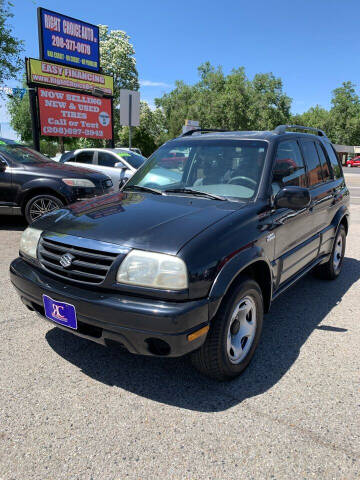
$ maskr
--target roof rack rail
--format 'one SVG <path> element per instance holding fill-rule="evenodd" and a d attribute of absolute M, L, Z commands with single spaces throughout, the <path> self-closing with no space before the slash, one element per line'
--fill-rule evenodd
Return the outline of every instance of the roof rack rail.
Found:
<path fill-rule="evenodd" d="M 201 133 L 202 132 L 226 132 L 229 130 L 217 129 L 210 129 L 202 128 L 198 128 L 186 132 L 180 135 L 180 137 L 190 136 L 197 132 Z"/>
<path fill-rule="evenodd" d="M 315 132 L 320 136 L 323 136 L 327 138 L 327 136 L 323 130 L 317 128 L 309 127 L 298 125 L 279 125 L 274 129 L 274 133 L 278 134 L 282 134 L 285 133 L 287 129 L 294 129 L 307 130 Z"/>

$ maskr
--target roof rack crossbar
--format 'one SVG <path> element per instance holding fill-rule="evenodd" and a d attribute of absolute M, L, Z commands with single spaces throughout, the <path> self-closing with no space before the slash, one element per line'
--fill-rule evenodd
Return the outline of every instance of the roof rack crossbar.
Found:
<path fill-rule="evenodd" d="M 312 131 L 317 132 L 319 136 L 322 136 L 327 137 L 326 133 L 322 130 L 317 128 L 309 127 L 298 125 L 279 125 L 274 129 L 274 133 L 281 134 L 285 133 L 287 129 L 296 129 Z"/>
<path fill-rule="evenodd" d="M 227 132 L 228 130 L 219 129 L 215 129 L 197 128 L 199 129 L 194 129 L 186 132 L 180 135 L 180 137 L 190 136 L 194 133 L 200 132 L 198 133 L 205 132 Z"/>

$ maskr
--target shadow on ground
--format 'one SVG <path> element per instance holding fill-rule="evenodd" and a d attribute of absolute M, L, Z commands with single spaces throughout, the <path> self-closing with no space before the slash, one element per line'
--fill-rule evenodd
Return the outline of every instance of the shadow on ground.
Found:
<path fill-rule="evenodd" d="M 14 216 L 0 215 L 0 230 L 15 231 L 22 231 L 26 228 L 27 224 L 24 217 L 18 216 Z"/>
<path fill-rule="evenodd" d="M 335 306 L 341 305 L 342 297 L 360 277 L 360 261 L 347 257 L 344 262 L 342 275 L 336 281 L 330 282 L 318 280 L 310 275 L 299 281 L 297 285 L 286 292 L 273 303 L 270 313 L 265 318 L 262 339 L 251 364 L 241 377 L 229 383 L 218 383 L 201 376 L 192 367 L 188 359 L 163 359 L 132 355 L 117 348 L 107 348 L 77 337 L 56 328 L 49 331 L 46 336 L 49 345 L 61 356 L 81 369 L 84 373 L 100 382 L 129 391 L 158 402 L 196 411 L 211 412 L 225 410 L 241 402 L 245 399 L 263 393 L 277 383 L 295 362 L 303 345 L 315 329 L 321 330 L 323 335 L 347 335 L 347 330 L 333 325 L 318 325 Z"/>

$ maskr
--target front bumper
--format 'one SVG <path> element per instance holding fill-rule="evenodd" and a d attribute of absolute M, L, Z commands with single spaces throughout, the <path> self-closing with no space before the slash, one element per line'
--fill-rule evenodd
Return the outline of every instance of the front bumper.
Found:
<path fill-rule="evenodd" d="M 70 332 L 76 335 L 105 345 L 112 341 L 120 343 L 131 353 L 148 355 L 176 357 L 184 355 L 200 347 L 206 339 L 205 335 L 189 342 L 188 335 L 209 324 L 208 306 L 208 299 L 182 302 L 162 301 L 123 295 L 116 292 L 112 292 L 88 289 L 65 283 L 53 278 L 42 270 L 29 264 L 21 258 L 17 258 L 10 266 L 10 278 L 24 304 L 30 309 L 36 312 L 45 319 L 42 295 L 47 295 L 55 300 L 72 304 L 76 309 L 79 328 L 75 331 L 48 320 L 54 326 Z"/>

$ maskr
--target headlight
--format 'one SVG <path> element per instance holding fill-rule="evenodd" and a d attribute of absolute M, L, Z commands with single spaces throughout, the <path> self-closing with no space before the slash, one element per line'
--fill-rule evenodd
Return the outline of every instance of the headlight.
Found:
<path fill-rule="evenodd" d="M 137 250 L 132 250 L 126 257 L 122 263 L 117 274 L 117 282 L 122 283 L 157 288 L 161 289 L 178 290 L 184 289 L 188 287 L 187 270 L 186 266 L 182 259 L 175 256 Z"/>
<path fill-rule="evenodd" d="M 20 242 L 20 252 L 27 256 L 37 259 L 37 248 L 42 231 L 34 228 L 28 227 L 23 233 Z"/>
<path fill-rule="evenodd" d="M 62 179 L 63 182 L 67 185 L 73 187 L 80 187 L 91 188 L 95 188 L 95 184 L 91 181 L 87 179 L 74 179 L 68 178 L 70 179 Z"/>

